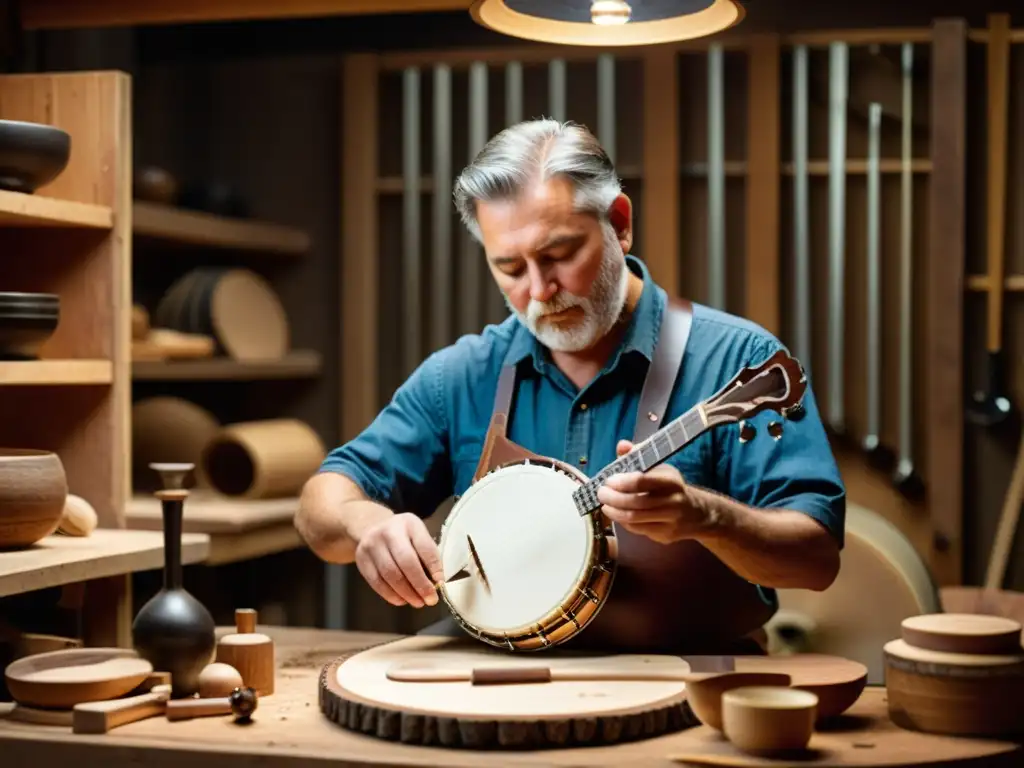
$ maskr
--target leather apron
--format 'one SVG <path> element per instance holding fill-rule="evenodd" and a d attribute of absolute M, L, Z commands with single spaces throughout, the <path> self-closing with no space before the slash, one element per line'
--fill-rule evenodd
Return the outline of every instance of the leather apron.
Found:
<path fill-rule="evenodd" d="M 738 575 L 701 544 L 691 539 L 664 545 L 615 525 L 618 555 L 616 576 L 607 600 L 588 627 L 559 647 L 609 653 L 663 653 L 676 655 L 764 653 L 756 635 L 775 611 L 755 586 Z M 690 302 L 669 299 L 664 312 L 659 337 L 643 387 L 635 421 L 633 442 L 641 442 L 660 428 L 681 366 L 693 316 Z M 515 389 L 516 367 L 506 365 L 500 374 L 492 416 L 474 482 L 497 465 L 536 455 L 507 439 L 506 432 Z M 464 636 L 464 632 L 451 617 L 426 627 L 420 634 Z"/>

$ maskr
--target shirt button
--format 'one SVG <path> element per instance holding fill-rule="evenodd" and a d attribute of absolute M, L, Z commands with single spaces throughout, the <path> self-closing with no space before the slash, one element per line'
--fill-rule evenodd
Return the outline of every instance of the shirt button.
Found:
<path fill-rule="evenodd" d="M 585 456 L 581 456 L 579 460 L 579 464 L 584 465 L 587 463 L 587 457 Z"/>
<path fill-rule="evenodd" d="M 580 409 L 585 411 L 586 409 L 587 411 L 588 406 L 585 402 L 580 405 Z"/>

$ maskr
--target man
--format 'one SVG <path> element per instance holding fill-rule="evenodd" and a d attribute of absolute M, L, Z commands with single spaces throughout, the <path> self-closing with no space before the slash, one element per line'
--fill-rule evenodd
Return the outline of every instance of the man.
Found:
<path fill-rule="evenodd" d="M 632 256 L 632 210 L 604 150 L 584 128 L 548 120 L 519 123 L 495 136 L 458 178 L 453 196 L 462 220 L 483 247 L 489 268 L 512 313 L 508 319 L 430 355 L 400 388 L 371 425 L 350 442 L 333 450 L 303 491 L 296 526 L 310 546 L 326 562 L 354 563 L 378 595 L 395 606 L 437 604 L 434 582 L 443 578 L 437 549 L 422 520 L 450 495 L 461 495 L 472 481 L 491 415 L 499 373 L 504 365 L 516 366 L 515 405 L 509 417 L 508 438 L 527 449 L 595 472 L 630 449 L 640 394 L 657 343 L 667 297 L 640 260 Z M 837 575 L 845 518 L 845 491 L 809 387 L 802 420 L 786 422 L 783 438 L 773 441 L 759 415 L 760 438 L 741 444 L 736 425 L 712 428 L 649 473 L 613 476 L 601 487 L 599 498 L 610 519 L 654 548 L 699 541 L 712 563 L 744 587 L 756 588 L 766 611 L 753 622 L 758 627 L 774 608 L 774 588 L 825 589 Z M 773 336 L 751 322 L 694 303 L 684 361 L 663 424 L 719 390 L 744 366 L 757 365 L 782 346 Z M 692 572 L 689 596 L 677 599 L 695 604 L 728 594 Z M 687 625 L 714 622 L 707 603 L 702 603 Z M 667 612 L 682 615 L 688 605 L 668 605 Z M 642 621 L 619 617 L 617 623 L 643 625 Z"/>

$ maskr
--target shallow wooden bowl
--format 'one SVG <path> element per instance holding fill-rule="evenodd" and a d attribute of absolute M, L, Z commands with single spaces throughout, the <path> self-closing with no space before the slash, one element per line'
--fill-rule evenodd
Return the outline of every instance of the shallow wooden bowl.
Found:
<path fill-rule="evenodd" d="M 739 687 L 762 686 L 790 686 L 791 678 L 787 673 L 756 672 L 697 673 L 686 681 L 686 691 L 687 701 L 695 716 L 704 724 L 717 730 L 722 730 L 722 696 L 725 692 Z"/>
<path fill-rule="evenodd" d="M 755 754 L 769 754 L 791 752 L 806 748 L 813 733 L 817 714 L 818 697 L 811 692 L 785 686 L 750 686 L 733 689 L 722 694 L 723 733 L 738 749 Z"/>
<path fill-rule="evenodd" d="M 49 451 L 13 448 L 0 448 L 0 549 L 25 548 L 54 533 L 61 521 L 68 492 L 68 486 L 64 468 L 58 455 Z"/>
<path fill-rule="evenodd" d="M 15 701 L 22 705 L 49 708 L 70 708 L 79 703 L 112 699 L 125 695 L 143 683 L 153 671 L 152 665 L 133 650 L 120 648 L 81 648 L 56 651 L 25 657 L 9 664 L 5 671 L 7 687 Z"/>

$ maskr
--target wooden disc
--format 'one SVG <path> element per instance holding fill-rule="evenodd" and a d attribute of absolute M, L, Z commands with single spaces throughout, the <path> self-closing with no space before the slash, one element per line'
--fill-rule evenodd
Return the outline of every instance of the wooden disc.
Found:
<path fill-rule="evenodd" d="M 901 637 L 908 645 L 923 649 L 950 653 L 1012 655 L 1024 653 L 1021 643 L 1021 624 L 1011 619 L 993 615 L 947 613 L 938 613 L 911 617 L 902 622 Z"/>
<path fill-rule="evenodd" d="M 884 682 L 883 644 L 900 634 L 901 622 L 907 617 L 940 611 L 939 595 L 926 563 L 901 531 L 877 512 L 855 504 L 847 506 L 846 544 L 841 554 L 841 569 L 833 584 L 827 590 L 778 589 L 779 609 L 766 625 L 770 654 L 799 653 L 828 654 L 862 662 L 868 669 L 868 684 L 879 685 Z"/>
<path fill-rule="evenodd" d="M 233 269 L 220 276 L 212 293 L 209 309 L 209 317 L 214 335 L 230 357 L 238 361 L 278 360 L 288 352 L 290 343 L 290 331 L 286 313 L 276 293 L 267 281 L 250 270 Z"/>
<path fill-rule="evenodd" d="M 446 667 L 494 664 L 535 666 L 539 661 L 534 657 L 525 659 L 473 641 L 433 636 L 417 636 L 385 643 L 343 656 L 322 668 L 319 690 L 320 709 L 326 717 L 347 729 L 405 743 L 476 749 L 528 749 L 609 744 L 659 736 L 698 724 L 686 701 L 685 684 L 677 681 L 556 681 L 543 683 L 475 686 L 467 682 L 400 682 L 387 679 L 387 670 L 396 664 L 435 664 Z M 551 650 L 542 659 L 550 667 L 568 663 L 577 669 L 585 658 L 607 662 L 609 657 Z M 691 667 L 679 657 L 649 656 L 643 667 L 657 665 L 687 674 Z"/>

